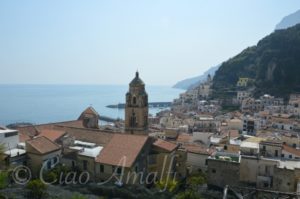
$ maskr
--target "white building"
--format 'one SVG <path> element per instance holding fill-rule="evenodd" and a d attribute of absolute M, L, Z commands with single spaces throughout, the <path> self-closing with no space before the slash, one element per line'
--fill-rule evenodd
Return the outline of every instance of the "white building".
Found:
<path fill-rule="evenodd" d="M 209 146 L 210 144 L 210 138 L 213 134 L 214 133 L 206 132 L 193 132 L 192 137 L 192 141 L 195 142 L 201 142 L 206 145 Z"/>
<path fill-rule="evenodd" d="M 24 148 L 19 143 L 19 135 L 17 130 L 14 130 L 8 129 L 4 127 L 0 127 L 0 145 L 3 145 L 4 147 L 4 155 L 5 153 L 7 163 L 11 165 L 22 165 L 25 161 L 25 156 L 26 152 Z"/>
<path fill-rule="evenodd" d="M 2 144 L 4 146 L 5 150 L 10 150 L 16 148 L 19 142 L 19 135 L 17 130 L 12 130 L 4 127 L 0 127 L 0 144 Z"/>
<path fill-rule="evenodd" d="M 237 91 L 237 101 L 240 103 L 242 103 L 243 100 L 249 98 L 251 94 L 249 91 Z"/>

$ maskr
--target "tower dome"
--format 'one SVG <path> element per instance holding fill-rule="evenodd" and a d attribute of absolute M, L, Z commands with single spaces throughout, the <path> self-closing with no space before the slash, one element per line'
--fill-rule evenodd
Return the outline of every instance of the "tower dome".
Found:
<path fill-rule="evenodd" d="M 139 73 L 137 70 L 135 78 L 130 82 L 130 86 L 132 86 L 145 85 L 143 81 L 139 78 Z"/>

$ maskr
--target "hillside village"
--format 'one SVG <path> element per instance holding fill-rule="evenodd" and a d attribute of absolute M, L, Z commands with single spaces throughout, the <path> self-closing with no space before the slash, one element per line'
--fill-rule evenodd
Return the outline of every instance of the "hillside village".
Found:
<path fill-rule="evenodd" d="M 300 94 L 291 94 L 288 102 L 270 95 L 266 94 L 257 99 L 252 97 L 250 80 L 246 78 L 240 78 L 236 85 L 238 92 L 231 102 L 238 108 L 232 111 L 223 109 L 223 102 L 219 99 L 212 98 L 212 79 L 209 75 L 206 81 L 197 87 L 182 94 L 174 101 L 170 110 L 162 111 L 156 116 L 148 117 L 148 96 L 145 89 L 145 85 L 137 72 L 135 78 L 129 83 L 129 90 L 126 96 L 125 121 L 119 121 L 103 126 L 99 125 L 99 113 L 92 107 L 88 107 L 76 120 L 46 124 L 17 126 L 16 129 L 0 128 L 1 143 L 4 144 L 4 159 L 6 163 L 0 166 L 4 167 L 9 166 L 13 168 L 23 164 L 29 167 L 33 177 L 39 177 L 41 168 L 46 172 L 50 171 L 59 165 L 89 173 L 89 182 L 109 182 L 121 187 L 132 184 L 138 184 L 142 186 L 151 186 L 160 181 L 168 179 L 181 181 L 193 175 L 205 175 L 207 188 L 215 190 L 229 189 L 234 191 L 236 197 L 244 195 L 276 197 L 285 196 L 292 198 L 299 192 L 300 162 Z M 128 176 L 121 178 L 110 178 L 114 175 L 119 176 Z"/>

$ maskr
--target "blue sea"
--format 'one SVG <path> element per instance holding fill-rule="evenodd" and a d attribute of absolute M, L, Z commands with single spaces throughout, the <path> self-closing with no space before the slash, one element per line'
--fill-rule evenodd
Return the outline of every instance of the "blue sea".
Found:
<path fill-rule="evenodd" d="M 37 124 L 73 120 L 78 118 L 82 111 L 84 111 L 88 106 L 92 105 L 100 115 L 116 118 L 124 118 L 124 110 L 107 108 L 106 106 L 112 104 L 125 103 L 125 95 L 128 89 L 128 86 L 107 85 L 0 85 L 0 125 L 6 125 L 19 122 L 27 122 Z M 146 86 L 146 89 L 149 96 L 149 102 L 165 102 L 171 101 L 184 91 L 165 86 Z M 162 109 L 152 108 L 148 111 L 154 115 Z"/>

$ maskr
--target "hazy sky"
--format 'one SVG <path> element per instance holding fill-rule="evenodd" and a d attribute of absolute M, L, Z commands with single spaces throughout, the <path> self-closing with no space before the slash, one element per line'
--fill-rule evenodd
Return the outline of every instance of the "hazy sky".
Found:
<path fill-rule="evenodd" d="M 140 72 L 140 76 L 147 84 L 156 85 L 171 85 L 182 79 L 198 75 L 205 71 L 211 66 L 216 65 L 235 55 L 248 46 L 256 44 L 258 40 L 271 33 L 274 29 L 276 24 L 285 16 L 294 12 L 300 8 L 300 0 L 164 0 L 130 0 L 64 1 L 60 0 L 36 1 L 21 0 L 17 1 L 7 0 L 1 0 L 0 8 L 0 83 L 53 84 L 127 84 L 133 77 L 137 68 Z"/>

